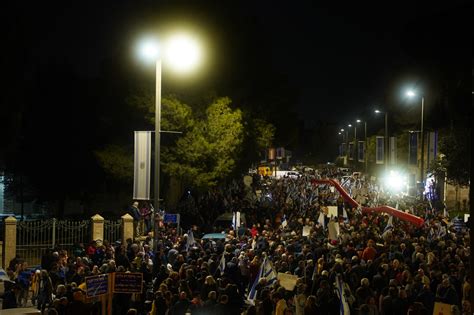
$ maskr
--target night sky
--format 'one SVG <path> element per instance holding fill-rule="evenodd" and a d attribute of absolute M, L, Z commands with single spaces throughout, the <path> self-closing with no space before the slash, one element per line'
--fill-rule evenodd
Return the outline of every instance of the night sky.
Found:
<path fill-rule="evenodd" d="M 440 104 L 439 88 L 446 80 L 455 83 L 467 72 L 469 79 L 472 58 L 470 22 L 473 11 L 468 1 L 430 2 L 426 1 L 356 2 L 268 1 L 96 1 L 55 2 L 26 1 L 5 6 L 1 14 L 3 36 L 2 65 L 5 92 L 1 95 L 3 121 L 2 130 L 2 162 L 13 159 L 14 169 L 36 168 L 54 163 L 69 167 L 72 163 L 78 167 L 77 173 L 98 171 L 88 166 L 80 167 L 81 161 L 93 159 L 91 151 L 110 141 L 110 135 L 132 139 L 132 131 L 142 127 L 129 116 L 111 118 L 122 102 L 130 85 L 141 83 L 154 87 L 154 68 L 145 68 L 134 56 L 134 46 L 141 34 L 159 33 L 171 25 L 183 25 L 204 37 L 208 45 L 206 67 L 198 74 L 178 80 L 167 73 L 163 72 L 163 92 L 187 97 L 211 93 L 232 98 L 237 107 L 257 108 L 278 127 L 276 144 L 287 146 L 303 155 L 308 153 L 304 141 L 295 141 L 285 134 L 285 124 L 306 130 L 318 130 L 319 146 L 325 148 L 319 157 L 320 161 L 333 159 L 337 152 L 337 130 L 357 118 L 371 120 L 369 131 L 373 133 L 383 127 L 383 120 L 371 116 L 374 106 L 407 113 L 416 122 L 419 108 L 401 106 L 401 90 L 408 85 L 424 90 L 428 104 Z M 64 157 L 68 154 L 79 156 L 75 161 Z M 427 106 L 427 118 L 431 113 L 433 106 Z M 57 144 L 65 140 L 69 145 Z"/>

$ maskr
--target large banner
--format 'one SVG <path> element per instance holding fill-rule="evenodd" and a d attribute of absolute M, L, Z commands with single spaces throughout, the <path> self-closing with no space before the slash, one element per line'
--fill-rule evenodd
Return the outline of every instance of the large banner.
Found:
<path fill-rule="evenodd" d="M 365 160 L 365 142 L 363 141 L 358 141 L 358 161 L 360 162 L 364 162 Z"/>
<path fill-rule="evenodd" d="M 389 149 L 390 165 L 395 165 L 397 161 L 396 162 L 397 152 L 397 144 L 396 137 L 390 137 L 389 140 Z"/>
<path fill-rule="evenodd" d="M 354 142 L 349 142 L 348 152 L 348 156 L 349 160 L 353 160 L 354 154 Z"/>
<path fill-rule="evenodd" d="M 376 164 L 384 164 L 384 137 L 382 136 L 377 136 L 376 139 Z"/>
<path fill-rule="evenodd" d="M 412 133 L 409 133 L 409 159 L 408 164 L 413 165 L 417 165 L 418 163 L 418 134 L 414 132 L 410 132 Z"/>
<path fill-rule="evenodd" d="M 436 160 L 438 148 L 437 149 L 438 136 L 438 132 L 436 131 L 433 132 L 429 132 L 428 147 L 428 164 L 429 166 L 432 161 Z"/>
<path fill-rule="evenodd" d="M 151 158 L 151 131 L 135 131 L 134 138 L 134 176 L 133 199 L 138 200 L 150 200 L 150 180 Z"/>

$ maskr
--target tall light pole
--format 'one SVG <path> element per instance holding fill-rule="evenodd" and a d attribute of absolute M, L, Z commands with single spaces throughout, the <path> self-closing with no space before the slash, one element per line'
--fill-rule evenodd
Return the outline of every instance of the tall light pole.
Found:
<path fill-rule="evenodd" d="M 346 144 L 345 142 L 344 131 L 346 131 L 342 128 L 339 133 L 340 134 L 342 135 L 343 149 L 342 156 L 346 155 Z"/>
<path fill-rule="evenodd" d="M 376 108 L 375 113 L 378 114 L 384 113 L 385 119 L 385 129 L 384 154 L 385 170 L 387 170 L 388 166 L 388 153 L 387 155 L 388 149 L 388 113 L 387 111 L 383 112 L 377 109 Z"/>
<path fill-rule="evenodd" d="M 367 152 L 366 154 L 367 148 L 367 122 L 368 121 L 364 120 L 364 155 L 365 169 L 365 173 L 367 174 L 368 163 Z M 359 119 L 356 120 L 357 123 L 361 123 L 362 121 Z"/>
<path fill-rule="evenodd" d="M 165 59 L 165 63 L 171 67 L 174 71 L 184 73 L 196 66 L 201 56 L 201 50 L 194 38 L 182 33 L 178 33 L 169 38 L 161 45 L 155 40 L 150 38 L 142 41 L 138 47 L 140 56 L 144 59 L 149 61 L 151 60 L 155 62 L 155 149 L 154 162 L 155 166 L 154 171 L 154 200 L 155 214 L 160 210 L 160 179 L 161 125 L 161 95 L 162 59 Z M 153 232 L 154 236 L 154 240 L 153 244 L 154 250 L 157 250 L 158 240 L 158 223 L 155 218 Z"/>
<path fill-rule="evenodd" d="M 352 147 L 352 150 L 348 153 L 350 154 L 350 158 L 353 158 L 354 147 Z M 349 130 L 347 130 L 347 136 L 348 148 L 349 146 Z M 348 124 L 347 126 L 349 128 L 347 129 L 352 128 L 352 124 Z"/>
<path fill-rule="evenodd" d="M 420 171 L 420 177 L 421 189 L 424 189 L 424 97 L 422 94 L 421 99 L 421 118 L 420 127 L 421 147 L 421 152 Z M 416 97 L 416 93 L 412 90 L 408 90 L 405 95 L 411 98 Z M 421 196 L 423 196 L 423 193 L 421 193 Z"/>

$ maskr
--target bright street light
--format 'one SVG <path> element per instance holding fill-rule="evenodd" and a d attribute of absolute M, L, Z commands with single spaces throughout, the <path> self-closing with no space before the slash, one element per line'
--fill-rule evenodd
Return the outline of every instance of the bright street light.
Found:
<path fill-rule="evenodd" d="M 390 172 L 385 174 L 383 178 L 384 185 L 386 189 L 393 193 L 406 193 L 407 187 L 407 175 L 403 174 L 398 171 L 391 170 Z"/>
<path fill-rule="evenodd" d="M 198 42 L 195 38 L 183 33 L 179 33 L 166 40 L 164 44 L 164 53 L 163 58 L 166 66 L 168 66 L 175 71 L 180 73 L 184 73 L 194 69 L 200 62 L 202 55 L 202 49 Z"/>
<path fill-rule="evenodd" d="M 406 96 L 410 97 L 414 97 L 416 94 L 413 90 L 409 90 L 406 92 Z"/>
<path fill-rule="evenodd" d="M 349 129 L 351 127 L 353 126 L 350 124 L 348 124 Z"/>
<path fill-rule="evenodd" d="M 142 60 L 155 62 L 156 66 L 155 109 L 155 157 L 154 155 L 155 169 L 154 177 L 155 185 L 154 197 L 155 209 L 155 214 L 159 211 L 160 197 L 160 154 L 161 148 L 160 144 L 161 134 L 161 90 L 162 60 L 166 66 L 177 72 L 182 73 L 190 71 L 197 66 L 201 58 L 202 54 L 201 48 L 196 39 L 183 33 L 178 33 L 166 39 L 161 43 L 154 38 L 149 37 L 142 40 L 137 44 L 138 54 Z M 158 223 L 154 219 L 154 250 L 157 250 L 158 240 Z"/>

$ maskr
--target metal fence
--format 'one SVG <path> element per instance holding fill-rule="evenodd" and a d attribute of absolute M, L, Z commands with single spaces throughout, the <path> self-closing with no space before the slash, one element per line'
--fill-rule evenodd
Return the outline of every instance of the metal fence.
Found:
<path fill-rule="evenodd" d="M 104 223 L 104 240 L 108 240 L 111 243 L 121 239 L 122 220 L 120 219 L 118 220 L 105 220 Z"/>
<path fill-rule="evenodd" d="M 49 220 L 27 221 L 21 221 L 17 223 L 17 243 L 16 250 L 18 255 L 27 261 L 29 265 L 35 265 L 40 264 L 41 258 L 47 250 L 56 247 L 70 251 L 74 244 L 81 243 L 88 243 L 90 240 L 90 220 L 75 221 L 51 219 Z"/>

